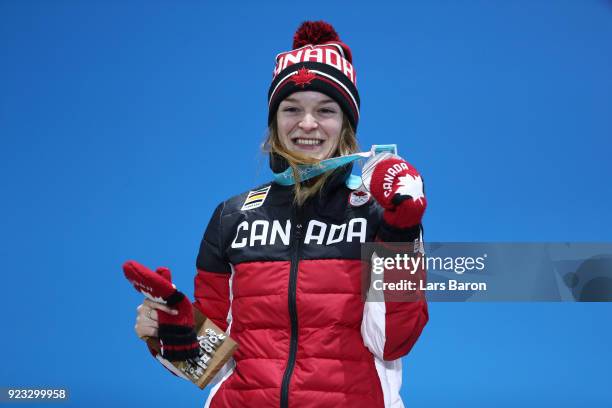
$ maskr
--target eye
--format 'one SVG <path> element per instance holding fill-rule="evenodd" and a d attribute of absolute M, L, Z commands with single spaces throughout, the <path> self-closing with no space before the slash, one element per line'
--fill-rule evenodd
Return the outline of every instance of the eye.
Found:
<path fill-rule="evenodd" d="M 319 109 L 319 112 L 323 114 L 329 115 L 337 113 L 337 110 L 333 108 L 329 107 L 324 107 Z"/>
<path fill-rule="evenodd" d="M 286 106 L 282 108 L 281 107 L 281 111 L 285 112 L 292 113 L 298 112 L 298 108 L 293 106 Z"/>

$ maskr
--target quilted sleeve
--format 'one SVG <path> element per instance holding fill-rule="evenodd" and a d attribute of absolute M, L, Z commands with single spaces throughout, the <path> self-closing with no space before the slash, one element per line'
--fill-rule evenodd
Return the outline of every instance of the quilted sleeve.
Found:
<path fill-rule="evenodd" d="M 195 277 L 194 304 L 201 312 L 223 330 L 227 330 L 228 324 L 228 314 L 230 306 L 230 289 L 229 284 L 231 273 L 231 266 L 226 258 L 222 244 L 222 218 L 224 205 L 220 204 L 215 210 L 207 227 L 201 242 L 196 262 L 197 273 Z"/>
<path fill-rule="evenodd" d="M 428 320 L 428 308 L 424 296 L 419 296 L 418 300 L 412 301 L 399 300 L 385 294 L 385 302 L 376 302 L 370 301 L 365 304 L 361 330 L 364 343 L 373 354 L 380 359 L 389 361 L 397 359 L 409 353 L 419 337 Z M 422 229 L 421 225 L 406 229 L 398 229 L 388 226 L 383 221 L 376 238 L 376 242 L 407 242 L 422 243 Z M 385 281 L 393 280 L 393 271 L 386 271 Z M 426 271 L 424 267 L 418 272 L 424 280 Z"/>

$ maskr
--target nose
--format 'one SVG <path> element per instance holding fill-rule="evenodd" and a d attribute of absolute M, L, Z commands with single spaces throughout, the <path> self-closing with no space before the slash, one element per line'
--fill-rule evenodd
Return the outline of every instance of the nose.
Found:
<path fill-rule="evenodd" d="M 318 128 L 318 124 L 316 120 L 311 113 L 307 113 L 298 124 L 300 128 L 306 132 L 309 132 Z"/>

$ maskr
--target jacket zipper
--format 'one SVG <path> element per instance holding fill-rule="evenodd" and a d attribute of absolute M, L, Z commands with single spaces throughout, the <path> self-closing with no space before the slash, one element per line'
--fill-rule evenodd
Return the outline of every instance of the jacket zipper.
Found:
<path fill-rule="evenodd" d="M 291 326 L 290 349 L 286 368 L 283 377 L 281 389 L 281 393 L 280 408 L 289 408 L 289 400 L 288 395 L 290 382 L 294 367 L 296 358 L 298 338 L 298 323 L 296 299 L 296 291 L 298 267 L 299 262 L 302 233 L 301 212 L 299 208 L 296 210 L 295 223 L 295 231 L 291 262 L 288 293 L 288 304 Z"/>

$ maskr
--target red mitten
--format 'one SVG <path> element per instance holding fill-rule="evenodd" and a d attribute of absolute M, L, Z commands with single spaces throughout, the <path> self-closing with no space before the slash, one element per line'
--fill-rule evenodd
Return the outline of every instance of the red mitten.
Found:
<path fill-rule="evenodd" d="M 198 357 L 200 349 L 194 327 L 194 319 L 192 306 L 188 298 L 181 292 L 176 289 L 171 280 L 171 273 L 168 268 L 160 267 L 154 272 L 142 265 L 134 261 L 127 261 L 123 266 L 124 274 L 137 290 L 153 301 L 165 304 L 177 310 L 178 315 L 172 315 L 157 309 L 159 324 L 159 336 L 162 357 L 168 360 L 175 361 Z"/>
<path fill-rule="evenodd" d="M 427 205 L 423 189 L 423 183 L 420 175 L 416 169 L 398 156 L 391 156 L 391 158 L 385 159 L 376 164 L 371 177 L 370 190 L 373 196 L 384 209 L 383 218 L 386 223 L 397 228 L 407 228 L 419 225 Z"/>

